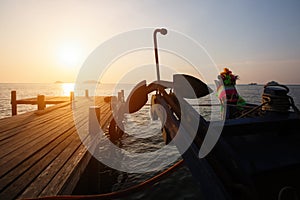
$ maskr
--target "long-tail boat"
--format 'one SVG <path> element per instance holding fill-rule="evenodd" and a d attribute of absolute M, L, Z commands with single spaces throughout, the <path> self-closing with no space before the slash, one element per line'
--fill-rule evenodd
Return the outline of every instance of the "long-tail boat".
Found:
<path fill-rule="evenodd" d="M 125 103 L 128 113 L 134 113 L 144 106 L 148 100 L 148 95 L 152 94 L 151 100 L 153 114 L 164 121 L 162 132 L 166 144 L 175 144 L 200 187 L 206 199 L 277 199 L 281 200 L 288 199 L 300 199 L 300 113 L 293 100 L 288 93 L 290 88 L 272 81 L 264 86 L 261 105 L 248 104 L 240 98 L 235 88 L 236 77 L 227 69 L 218 78 L 216 82 L 220 99 L 220 104 L 223 110 L 223 119 L 208 121 L 189 104 L 187 99 L 201 98 L 211 93 L 212 89 L 200 80 L 192 76 L 184 74 L 174 74 L 172 82 L 160 80 L 157 52 L 155 52 L 156 59 L 158 80 L 148 84 L 144 81 L 140 82 L 131 92 Z M 232 78 L 233 83 L 225 84 L 227 75 Z M 154 33 L 160 32 L 166 34 L 166 29 L 158 29 Z M 164 111 L 156 109 L 158 104 Z"/>

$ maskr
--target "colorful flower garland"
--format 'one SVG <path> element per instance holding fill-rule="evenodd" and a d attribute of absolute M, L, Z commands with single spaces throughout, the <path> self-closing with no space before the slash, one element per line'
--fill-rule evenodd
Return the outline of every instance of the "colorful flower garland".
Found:
<path fill-rule="evenodd" d="M 238 75 L 234 75 L 231 73 L 233 72 L 228 69 L 228 68 L 224 68 L 224 71 L 220 73 L 221 74 L 217 77 L 220 79 L 222 79 L 225 86 L 232 86 L 236 85 L 236 80 L 240 79 L 239 78 Z"/>

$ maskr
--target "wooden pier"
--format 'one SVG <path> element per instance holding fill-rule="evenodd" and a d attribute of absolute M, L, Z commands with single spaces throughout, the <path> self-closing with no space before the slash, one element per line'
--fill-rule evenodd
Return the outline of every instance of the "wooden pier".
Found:
<path fill-rule="evenodd" d="M 101 118 L 98 119 L 103 130 L 106 129 L 112 116 L 111 113 L 110 102 L 104 101 L 104 97 L 81 97 L 80 101 L 77 99 L 66 99 L 58 104 L 44 109 L 30 112 L 6 118 L 0 120 L 0 199 L 14 199 L 31 198 L 67 194 L 71 194 L 87 165 L 91 157 L 91 155 L 82 142 L 76 131 L 80 129 L 86 132 L 85 141 L 90 139 L 88 113 L 92 110 L 88 105 L 94 105 L 101 111 L 96 115 Z M 79 123 L 75 124 L 72 110 L 77 100 L 76 109 L 83 113 Z M 36 98 L 29 101 L 36 101 Z"/>

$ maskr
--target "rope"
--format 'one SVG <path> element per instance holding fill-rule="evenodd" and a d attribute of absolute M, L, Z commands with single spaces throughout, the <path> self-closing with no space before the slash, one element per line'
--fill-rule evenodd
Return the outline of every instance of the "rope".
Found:
<path fill-rule="evenodd" d="M 262 98 L 263 103 L 267 103 L 261 108 L 264 110 L 274 111 L 283 112 L 287 112 L 289 109 L 291 105 L 290 98 L 287 94 L 286 96 L 270 95 L 264 94 L 263 93 Z"/>
<path fill-rule="evenodd" d="M 270 102 L 268 101 L 265 102 L 260 105 L 255 107 L 249 111 L 243 114 L 236 118 L 237 119 L 242 118 L 252 113 L 260 108 L 264 106 L 268 103 Z"/>
<path fill-rule="evenodd" d="M 280 83 L 274 82 L 268 82 L 264 87 L 264 92 L 262 96 L 262 99 L 263 103 L 268 102 L 262 108 L 262 110 L 274 111 L 281 112 L 288 112 L 292 104 L 290 101 L 291 97 L 286 94 L 289 92 L 289 88 L 287 86 L 279 84 Z M 278 88 L 283 88 L 283 90 Z M 271 88 L 274 87 L 274 89 Z"/>
<path fill-rule="evenodd" d="M 76 200 L 80 200 L 87 199 L 92 200 L 90 199 L 100 200 L 116 198 L 119 198 L 130 194 L 148 186 L 152 185 L 161 180 L 166 176 L 171 174 L 173 172 L 178 168 L 182 166 L 183 162 L 183 160 L 181 160 L 176 163 L 170 167 L 159 174 L 143 182 L 128 188 L 121 190 L 113 192 L 103 194 L 89 195 L 68 195 L 54 196 L 50 196 L 34 198 L 27 198 L 23 200 L 71 200 L 69 199 Z"/>

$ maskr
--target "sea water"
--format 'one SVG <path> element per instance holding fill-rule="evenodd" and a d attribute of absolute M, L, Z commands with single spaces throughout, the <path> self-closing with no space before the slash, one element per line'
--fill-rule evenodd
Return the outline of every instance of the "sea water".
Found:
<path fill-rule="evenodd" d="M 125 131 L 127 132 L 122 139 L 122 148 L 126 150 L 141 153 L 149 151 L 154 151 L 160 148 L 164 145 L 161 135 L 161 129 L 160 124 L 151 120 L 149 106 L 145 106 L 137 113 L 125 115 L 124 122 Z M 187 167 L 182 167 L 168 177 L 152 186 L 121 199 L 201 199 L 201 193 L 198 186 Z M 68 96 L 74 88 L 74 84 L 16 84 L 2 83 L 0 86 L 0 119 L 11 116 L 10 94 L 12 90 L 17 90 L 17 99 L 35 97 L 39 94 L 50 96 Z M 108 173 L 115 173 L 116 181 L 111 182 L 111 191 L 115 191 L 129 187 L 142 182 L 164 170 L 164 168 L 152 172 L 142 173 L 136 173 L 116 172 L 112 170 Z M 96 87 L 92 84 L 83 84 L 76 91 L 78 95 L 84 95 L 86 89 L 88 89 L 91 96 L 95 94 L 98 95 L 116 95 L 120 89 L 125 89 L 125 97 L 127 97 L 134 85 L 123 85 L 113 89 L 114 85 L 109 85 L 100 87 Z M 261 97 L 263 90 L 263 85 L 238 85 L 237 89 L 240 94 L 248 103 L 261 104 Z M 289 93 L 293 98 L 297 107 L 300 108 L 300 85 L 289 85 L 290 92 Z M 18 105 L 18 114 L 32 111 L 37 109 L 37 105 Z M 209 117 L 209 108 L 204 108 L 195 106 L 195 108 L 202 116 Z M 208 97 L 198 100 L 198 103 L 208 103 Z M 175 149 L 173 152 L 169 152 L 171 157 L 178 153 Z M 136 163 L 141 166 L 149 164 L 147 163 Z M 94 172 L 100 175 L 101 179 L 101 172 Z M 155 159 L 150 161 L 155 162 Z"/>
<path fill-rule="evenodd" d="M 17 99 L 20 99 L 36 97 L 39 94 L 47 96 L 69 96 L 70 92 L 74 90 L 75 84 L 73 83 L 60 83 L 62 84 L 48 83 L 0 83 L 0 119 L 2 118 L 11 116 L 11 103 L 10 105 L 11 97 L 11 91 L 17 91 Z M 98 87 L 92 84 L 81 84 L 77 90 L 77 95 L 82 96 L 85 94 L 85 90 L 88 89 L 90 95 L 96 94 L 97 95 L 117 95 L 117 92 L 124 88 L 125 91 L 125 98 L 128 96 L 131 90 L 135 86 L 131 84 L 117 85 L 117 87 L 113 84 L 108 84 L 104 86 Z M 237 85 L 237 89 L 241 96 L 249 103 L 260 104 L 261 102 L 261 97 L 263 90 L 263 85 Z M 290 90 L 289 95 L 293 97 L 295 103 L 299 108 L 300 104 L 300 85 L 288 85 Z M 24 113 L 30 111 L 38 109 L 36 105 L 18 105 L 18 114 Z M 204 103 L 206 102 L 202 101 Z"/>

